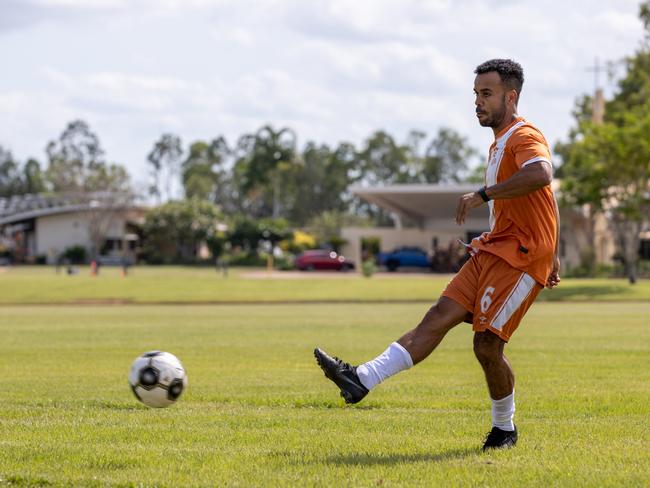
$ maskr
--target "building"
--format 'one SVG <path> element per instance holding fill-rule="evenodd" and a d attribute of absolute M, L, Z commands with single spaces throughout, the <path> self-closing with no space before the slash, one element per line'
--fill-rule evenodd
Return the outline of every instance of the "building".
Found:
<path fill-rule="evenodd" d="M 126 257 L 132 260 L 139 245 L 137 230 L 144 221 L 145 207 L 134 204 L 132 197 L 103 193 L 60 195 L 23 195 L 0 199 L 0 252 L 11 254 L 13 260 L 17 262 L 46 262 L 53 265 L 69 249 L 77 246 L 84 247 L 87 256 L 100 256 L 107 261 L 120 259 Z"/>

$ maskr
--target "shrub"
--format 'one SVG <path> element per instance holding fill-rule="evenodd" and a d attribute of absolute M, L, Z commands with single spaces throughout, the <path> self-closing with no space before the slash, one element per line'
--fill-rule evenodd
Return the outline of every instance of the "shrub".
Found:
<path fill-rule="evenodd" d="M 362 264 L 362 268 L 361 266 L 363 276 L 368 278 L 372 277 L 373 274 L 377 272 L 377 266 L 373 259 L 366 259 Z"/>
<path fill-rule="evenodd" d="M 62 255 L 62 259 L 66 259 L 72 264 L 82 264 L 86 262 L 86 258 L 87 252 L 84 246 L 77 245 L 66 248 Z"/>

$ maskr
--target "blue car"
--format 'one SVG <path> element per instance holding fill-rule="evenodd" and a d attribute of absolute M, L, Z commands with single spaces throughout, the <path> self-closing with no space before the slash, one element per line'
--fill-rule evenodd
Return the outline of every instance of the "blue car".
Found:
<path fill-rule="evenodd" d="M 420 248 L 416 247 L 401 247 L 386 253 L 379 253 L 376 257 L 377 265 L 384 266 L 390 271 L 395 271 L 401 267 L 416 267 L 431 269 L 431 258 L 427 252 Z"/>

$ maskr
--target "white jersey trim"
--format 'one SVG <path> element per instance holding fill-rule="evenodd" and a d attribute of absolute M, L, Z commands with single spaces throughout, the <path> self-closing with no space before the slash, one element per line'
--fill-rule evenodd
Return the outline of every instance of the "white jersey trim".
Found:
<path fill-rule="evenodd" d="M 531 276 L 523 272 L 518 281 L 501 307 L 490 323 L 492 327 L 498 330 L 502 330 L 503 327 L 531 293 L 536 282 Z"/>
<path fill-rule="evenodd" d="M 520 127 L 526 124 L 526 123 L 523 119 L 515 124 L 502 136 L 496 140 L 496 145 L 489 158 L 486 173 L 486 186 L 489 187 L 497 184 L 497 178 L 500 165 L 505 149 L 507 141 L 512 134 Z M 490 231 L 494 229 L 495 222 L 494 211 L 494 203 L 492 199 L 488 203 L 490 213 L 489 214 Z"/>
<path fill-rule="evenodd" d="M 522 168 L 530 164 L 537 162 L 544 162 L 548 164 L 553 169 L 553 165 L 551 161 L 546 158 L 539 156 L 526 161 L 522 164 Z"/>

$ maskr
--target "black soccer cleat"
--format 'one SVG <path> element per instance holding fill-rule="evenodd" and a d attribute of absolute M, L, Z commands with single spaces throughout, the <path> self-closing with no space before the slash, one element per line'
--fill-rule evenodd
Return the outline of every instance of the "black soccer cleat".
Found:
<path fill-rule="evenodd" d="M 316 347 L 314 354 L 318 364 L 323 371 L 326 377 L 335 383 L 340 388 L 340 394 L 344 399 L 347 404 L 354 404 L 359 402 L 367 395 L 369 391 L 360 381 L 356 371 L 356 367 L 350 365 L 335 357 L 331 357 L 325 352 Z"/>
<path fill-rule="evenodd" d="M 505 449 L 513 447 L 517 444 L 518 437 L 516 426 L 514 431 L 506 431 L 494 426 L 491 431 L 487 435 L 482 450 L 485 451 L 489 449 Z"/>

